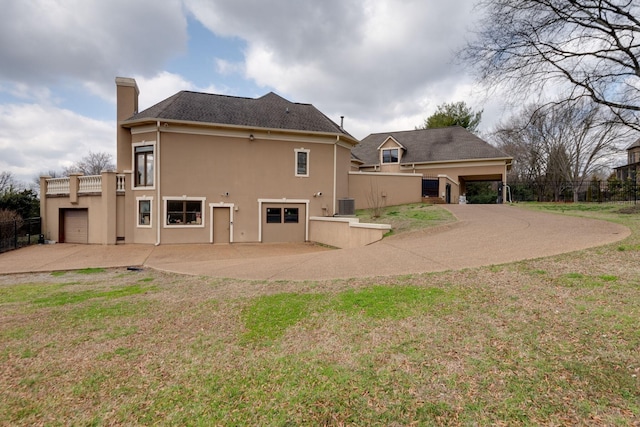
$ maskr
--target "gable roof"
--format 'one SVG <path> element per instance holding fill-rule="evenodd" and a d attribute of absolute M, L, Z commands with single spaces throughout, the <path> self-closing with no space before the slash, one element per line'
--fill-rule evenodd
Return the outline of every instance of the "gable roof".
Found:
<path fill-rule="evenodd" d="M 406 147 L 405 147 L 392 136 L 390 134 L 377 148 L 377 150 L 379 150 L 390 140 L 398 147 L 404 150 L 406 150 Z"/>
<path fill-rule="evenodd" d="M 128 118 L 123 124 L 130 125 L 140 122 L 163 120 L 248 127 L 342 134 L 351 138 L 355 139 L 311 104 L 293 103 L 272 92 L 258 98 L 250 98 L 211 94 L 188 91 L 182 91 Z"/>
<path fill-rule="evenodd" d="M 629 150 L 640 147 L 640 139 L 638 139 L 628 147 L 627 148 L 626 150 Z"/>
<path fill-rule="evenodd" d="M 365 165 L 376 165 L 380 162 L 378 147 L 391 136 L 406 149 L 401 160 L 402 164 L 464 160 L 491 159 L 508 159 L 512 157 L 494 147 L 461 126 L 453 126 L 444 128 L 378 133 L 367 136 L 353 150 L 354 155 L 363 161 Z"/>

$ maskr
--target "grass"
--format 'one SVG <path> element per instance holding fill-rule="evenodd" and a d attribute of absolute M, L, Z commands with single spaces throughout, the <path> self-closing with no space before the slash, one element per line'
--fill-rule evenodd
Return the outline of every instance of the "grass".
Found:
<path fill-rule="evenodd" d="M 466 270 L 382 278 L 297 282 L 259 282 L 184 276 L 147 270 L 144 276 L 121 269 L 90 273 L 0 275 L 0 425 L 466 425 L 583 425 L 634 426 L 640 421 L 640 225 L 638 214 L 620 213 L 618 206 L 569 206 L 563 213 L 620 222 L 631 228 L 632 236 L 618 243 L 559 256 Z M 430 216 L 430 208 L 415 207 L 404 212 L 394 207 L 390 215 L 405 218 Z M 557 205 L 523 205 L 527 208 L 558 212 Z"/>
<path fill-rule="evenodd" d="M 410 205 L 394 206 L 382 208 L 381 213 L 379 217 L 373 217 L 371 210 L 360 210 L 356 211 L 356 216 L 364 223 L 382 223 L 391 225 L 392 229 L 385 237 L 392 234 L 399 234 L 429 228 L 454 222 L 455 218 L 447 211 L 435 205 L 429 204 L 408 204 Z"/>

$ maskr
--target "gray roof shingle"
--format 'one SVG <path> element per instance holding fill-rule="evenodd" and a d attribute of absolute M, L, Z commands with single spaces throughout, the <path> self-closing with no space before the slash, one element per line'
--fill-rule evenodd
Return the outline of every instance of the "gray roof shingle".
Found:
<path fill-rule="evenodd" d="M 172 120 L 236 126 L 342 134 L 354 138 L 312 105 L 291 102 L 272 92 L 258 98 L 248 98 L 186 91 L 182 91 L 136 114 L 127 120 L 128 123 L 150 120 Z"/>
<path fill-rule="evenodd" d="M 353 153 L 367 165 L 379 164 L 379 155 L 377 148 L 391 136 L 407 150 L 403 152 L 401 163 L 405 164 L 431 162 L 504 158 L 510 158 L 510 156 L 489 144 L 464 128 L 459 126 L 453 126 L 444 128 L 380 133 L 372 134 L 363 139 L 358 146 L 354 147 Z"/>

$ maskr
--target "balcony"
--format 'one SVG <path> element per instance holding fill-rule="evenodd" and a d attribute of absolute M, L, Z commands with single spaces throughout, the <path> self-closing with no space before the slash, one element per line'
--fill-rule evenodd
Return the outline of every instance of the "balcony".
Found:
<path fill-rule="evenodd" d="M 94 175 L 90 176 L 76 175 L 78 185 L 77 194 L 102 193 L 102 175 Z M 72 177 L 66 177 L 62 178 L 46 178 L 46 190 L 45 194 L 48 196 L 69 195 L 71 192 L 71 187 Z M 124 193 L 125 189 L 125 175 L 121 174 L 115 175 L 116 181 L 116 193 Z"/>

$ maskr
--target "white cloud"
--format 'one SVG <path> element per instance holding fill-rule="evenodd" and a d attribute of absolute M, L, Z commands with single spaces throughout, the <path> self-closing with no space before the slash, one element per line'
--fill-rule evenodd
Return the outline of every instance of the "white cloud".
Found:
<path fill-rule="evenodd" d="M 78 160 L 90 152 L 107 152 L 115 156 L 115 122 L 107 122 L 90 119 L 69 111 L 50 106 L 27 104 L 0 105 L 0 171 L 11 171 L 20 181 L 29 182 L 41 172 L 52 170 L 60 170 Z"/>
<path fill-rule="evenodd" d="M 233 62 L 220 58 L 215 58 L 216 68 L 218 72 L 223 75 L 240 74 L 244 74 L 245 70 L 244 64 L 237 62 Z"/>
<path fill-rule="evenodd" d="M 163 0 L 161 8 L 155 0 L 67 0 L 63 1 L 35 0 L 26 1 L 0 0 L 0 59 L 3 65 L 0 69 L 0 81 L 42 85 L 69 84 L 69 79 L 104 84 L 106 89 L 116 75 L 135 72 L 142 74 L 152 74 L 177 52 L 186 48 L 187 26 L 181 0 Z"/>
<path fill-rule="evenodd" d="M 397 125 L 412 129 L 441 103 L 454 101 L 450 95 L 461 91 L 456 87 L 470 84 L 465 71 L 453 64 L 453 53 L 463 44 L 471 18 L 472 0 L 441 2 L 437 0 L 397 2 L 381 0 L 331 0 L 320 2 L 306 2 L 243 0 L 229 2 L 222 0 L 185 0 L 186 8 L 210 30 L 220 36 L 237 37 L 246 41 L 245 66 L 235 68 L 260 85 L 274 88 L 277 92 L 293 101 L 310 102 L 335 120 L 343 115 L 350 119 L 346 128 L 359 137 Z M 424 107 L 433 107 L 427 112 Z"/>
<path fill-rule="evenodd" d="M 487 112 L 497 111 L 470 90 L 472 86 L 464 70 L 453 65 L 453 52 L 463 43 L 470 20 L 473 0 L 438 1 L 342 0 L 304 1 L 276 0 L 163 0 L 161 8 L 156 0 L 34 0 L 26 1 L 0 0 L 0 97 L 5 103 L 0 106 L 0 171 L 9 170 L 24 178 L 43 170 L 58 169 L 84 156 L 89 150 L 115 152 L 115 123 L 86 118 L 97 105 L 105 118 L 111 108 L 115 117 L 115 76 L 136 77 L 140 91 L 140 109 L 144 109 L 182 90 L 235 94 L 221 81 L 205 81 L 201 68 L 197 78 L 189 73 L 189 62 L 182 64 L 182 75 L 166 71 L 167 63 L 186 50 L 188 40 L 186 15 L 190 14 L 217 36 L 243 40 L 243 60 L 230 59 L 212 48 L 205 52 L 216 65 L 210 72 L 227 77 L 236 88 L 246 79 L 268 90 L 272 89 L 292 101 L 312 103 L 337 123 L 344 114 L 346 129 L 357 137 L 386 130 L 413 129 L 441 103 L 463 100 L 475 108 L 485 108 L 484 123 L 491 122 Z"/>
<path fill-rule="evenodd" d="M 206 87 L 199 87 L 192 82 L 177 74 L 167 72 L 163 71 L 151 77 L 138 76 L 134 76 L 140 90 L 139 103 L 139 107 L 140 111 L 152 106 L 182 90 L 210 93 L 223 93 L 220 89 L 214 85 L 210 85 Z"/>

